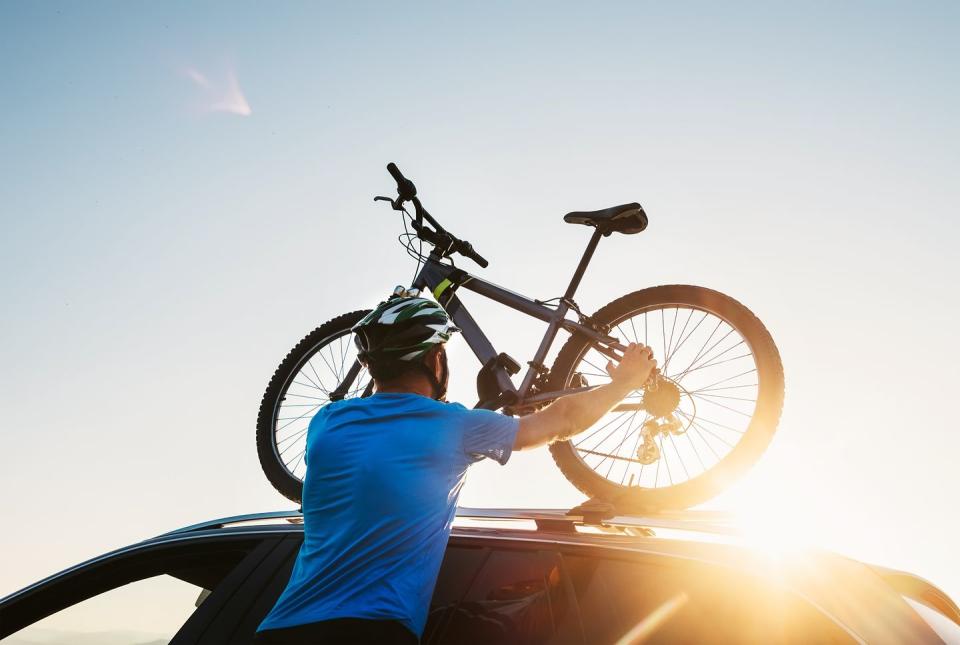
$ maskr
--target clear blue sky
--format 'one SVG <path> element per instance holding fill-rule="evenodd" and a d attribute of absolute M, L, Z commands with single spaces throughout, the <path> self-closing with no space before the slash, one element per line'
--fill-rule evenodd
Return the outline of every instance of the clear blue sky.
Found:
<path fill-rule="evenodd" d="M 414 269 L 395 241 L 398 220 L 370 197 L 392 190 L 384 165 L 395 160 L 415 180 L 430 210 L 492 260 L 486 277 L 539 298 L 560 294 L 586 240 L 586 230 L 561 224 L 562 213 L 639 200 L 652 218 L 644 235 L 605 239 L 583 285 L 581 303 L 592 310 L 627 291 L 662 283 L 701 283 L 738 297 L 764 319 L 781 348 L 787 375 L 787 403 L 781 428 L 762 464 L 714 506 L 803 519 L 816 541 L 859 558 L 917 571 L 960 599 L 960 562 L 954 552 L 960 440 L 956 431 L 958 230 L 960 9 L 956 3 L 672 3 L 490 3 L 454 10 L 446 3 L 6 3 L 0 4 L 0 409 L 0 503 L 4 519 L 0 595 L 107 548 L 213 516 L 288 507 L 260 474 L 253 443 L 255 415 L 264 386 L 285 352 L 315 325 L 344 311 L 367 307 Z M 580 501 L 543 451 L 474 471 L 461 500 L 467 504 L 563 506 Z M 474 310 L 500 348 L 525 361 L 539 328 L 477 303 Z M 475 368 L 463 348 L 452 347 L 455 397 L 471 404 Z"/>

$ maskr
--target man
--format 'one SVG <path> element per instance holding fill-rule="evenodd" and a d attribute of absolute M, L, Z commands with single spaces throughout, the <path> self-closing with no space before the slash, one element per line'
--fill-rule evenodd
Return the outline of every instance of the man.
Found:
<path fill-rule="evenodd" d="M 424 629 L 431 595 L 445 550 L 458 499 L 469 466 L 487 456 L 505 465 L 512 451 L 528 449 L 567 438 L 590 427 L 619 402 L 646 382 L 656 364 L 648 347 L 631 344 L 619 364 L 606 366 L 612 382 L 593 390 L 564 397 L 533 414 L 517 419 L 487 410 L 476 410 L 444 401 L 449 377 L 444 344 L 457 329 L 439 304 L 423 298 L 394 298 L 380 305 L 353 328 L 361 362 L 367 366 L 376 386 L 372 396 L 335 401 L 322 408 L 309 424 L 306 453 L 307 467 L 303 490 L 304 540 L 287 587 L 260 627 L 257 643 L 417 643 Z"/>

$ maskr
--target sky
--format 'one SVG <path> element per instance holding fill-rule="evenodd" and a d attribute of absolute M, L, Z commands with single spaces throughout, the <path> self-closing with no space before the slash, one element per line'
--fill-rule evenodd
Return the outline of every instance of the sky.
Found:
<path fill-rule="evenodd" d="M 725 292 L 749 306 L 771 330 L 786 367 L 786 400 L 781 424 L 767 453 L 745 478 L 704 508 L 736 511 L 758 526 L 786 527 L 826 549 L 923 575 L 960 600 L 956 491 L 960 488 L 955 402 L 960 354 L 955 339 L 960 149 L 957 4 L 931 3 L 499 3 L 454 7 L 446 3 L 7 3 L 0 4 L 0 505 L 0 596 L 88 557 L 176 527 L 220 516 L 293 507 L 265 481 L 254 451 L 255 418 L 263 389 L 285 353 L 311 329 L 337 314 L 372 306 L 415 269 L 397 242 L 398 217 L 371 197 L 395 190 L 383 166 L 392 160 L 413 180 L 431 213 L 491 261 L 484 278 L 541 300 L 561 294 L 589 237 L 587 229 L 562 223 L 562 214 L 639 200 L 651 219 L 646 233 L 604 238 L 577 297 L 588 312 L 629 291 L 659 284 L 698 284 Z M 583 501 L 543 449 L 472 469 L 461 499 L 463 505 L 567 507 Z M 543 327 L 467 294 L 462 297 L 499 350 L 528 361 Z M 472 404 L 477 366 L 465 346 L 451 343 L 452 399 Z"/>

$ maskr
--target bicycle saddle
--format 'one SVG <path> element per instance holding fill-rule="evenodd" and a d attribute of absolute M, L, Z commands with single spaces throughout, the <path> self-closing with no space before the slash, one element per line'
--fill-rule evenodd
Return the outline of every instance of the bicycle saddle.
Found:
<path fill-rule="evenodd" d="M 564 215 L 564 221 L 568 223 L 581 224 L 597 227 L 604 234 L 615 232 L 630 234 L 642 232 L 647 226 L 648 220 L 647 216 L 640 204 L 634 202 L 601 210 L 585 212 L 572 212 Z"/>

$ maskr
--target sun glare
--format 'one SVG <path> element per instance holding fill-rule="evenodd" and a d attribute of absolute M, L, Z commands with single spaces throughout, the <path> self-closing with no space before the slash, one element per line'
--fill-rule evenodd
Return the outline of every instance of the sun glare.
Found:
<path fill-rule="evenodd" d="M 753 481 L 753 486 L 737 485 L 737 490 L 728 498 L 730 503 L 727 508 L 732 514 L 731 520 L 748 546 L 770 556 L 783 556 L 797 552 L 805 547 L 816 546 L 813 528 L 815 523 L 804 508 L 790 502 L 791 496 L 773 481 L 761 486 Z"/>

